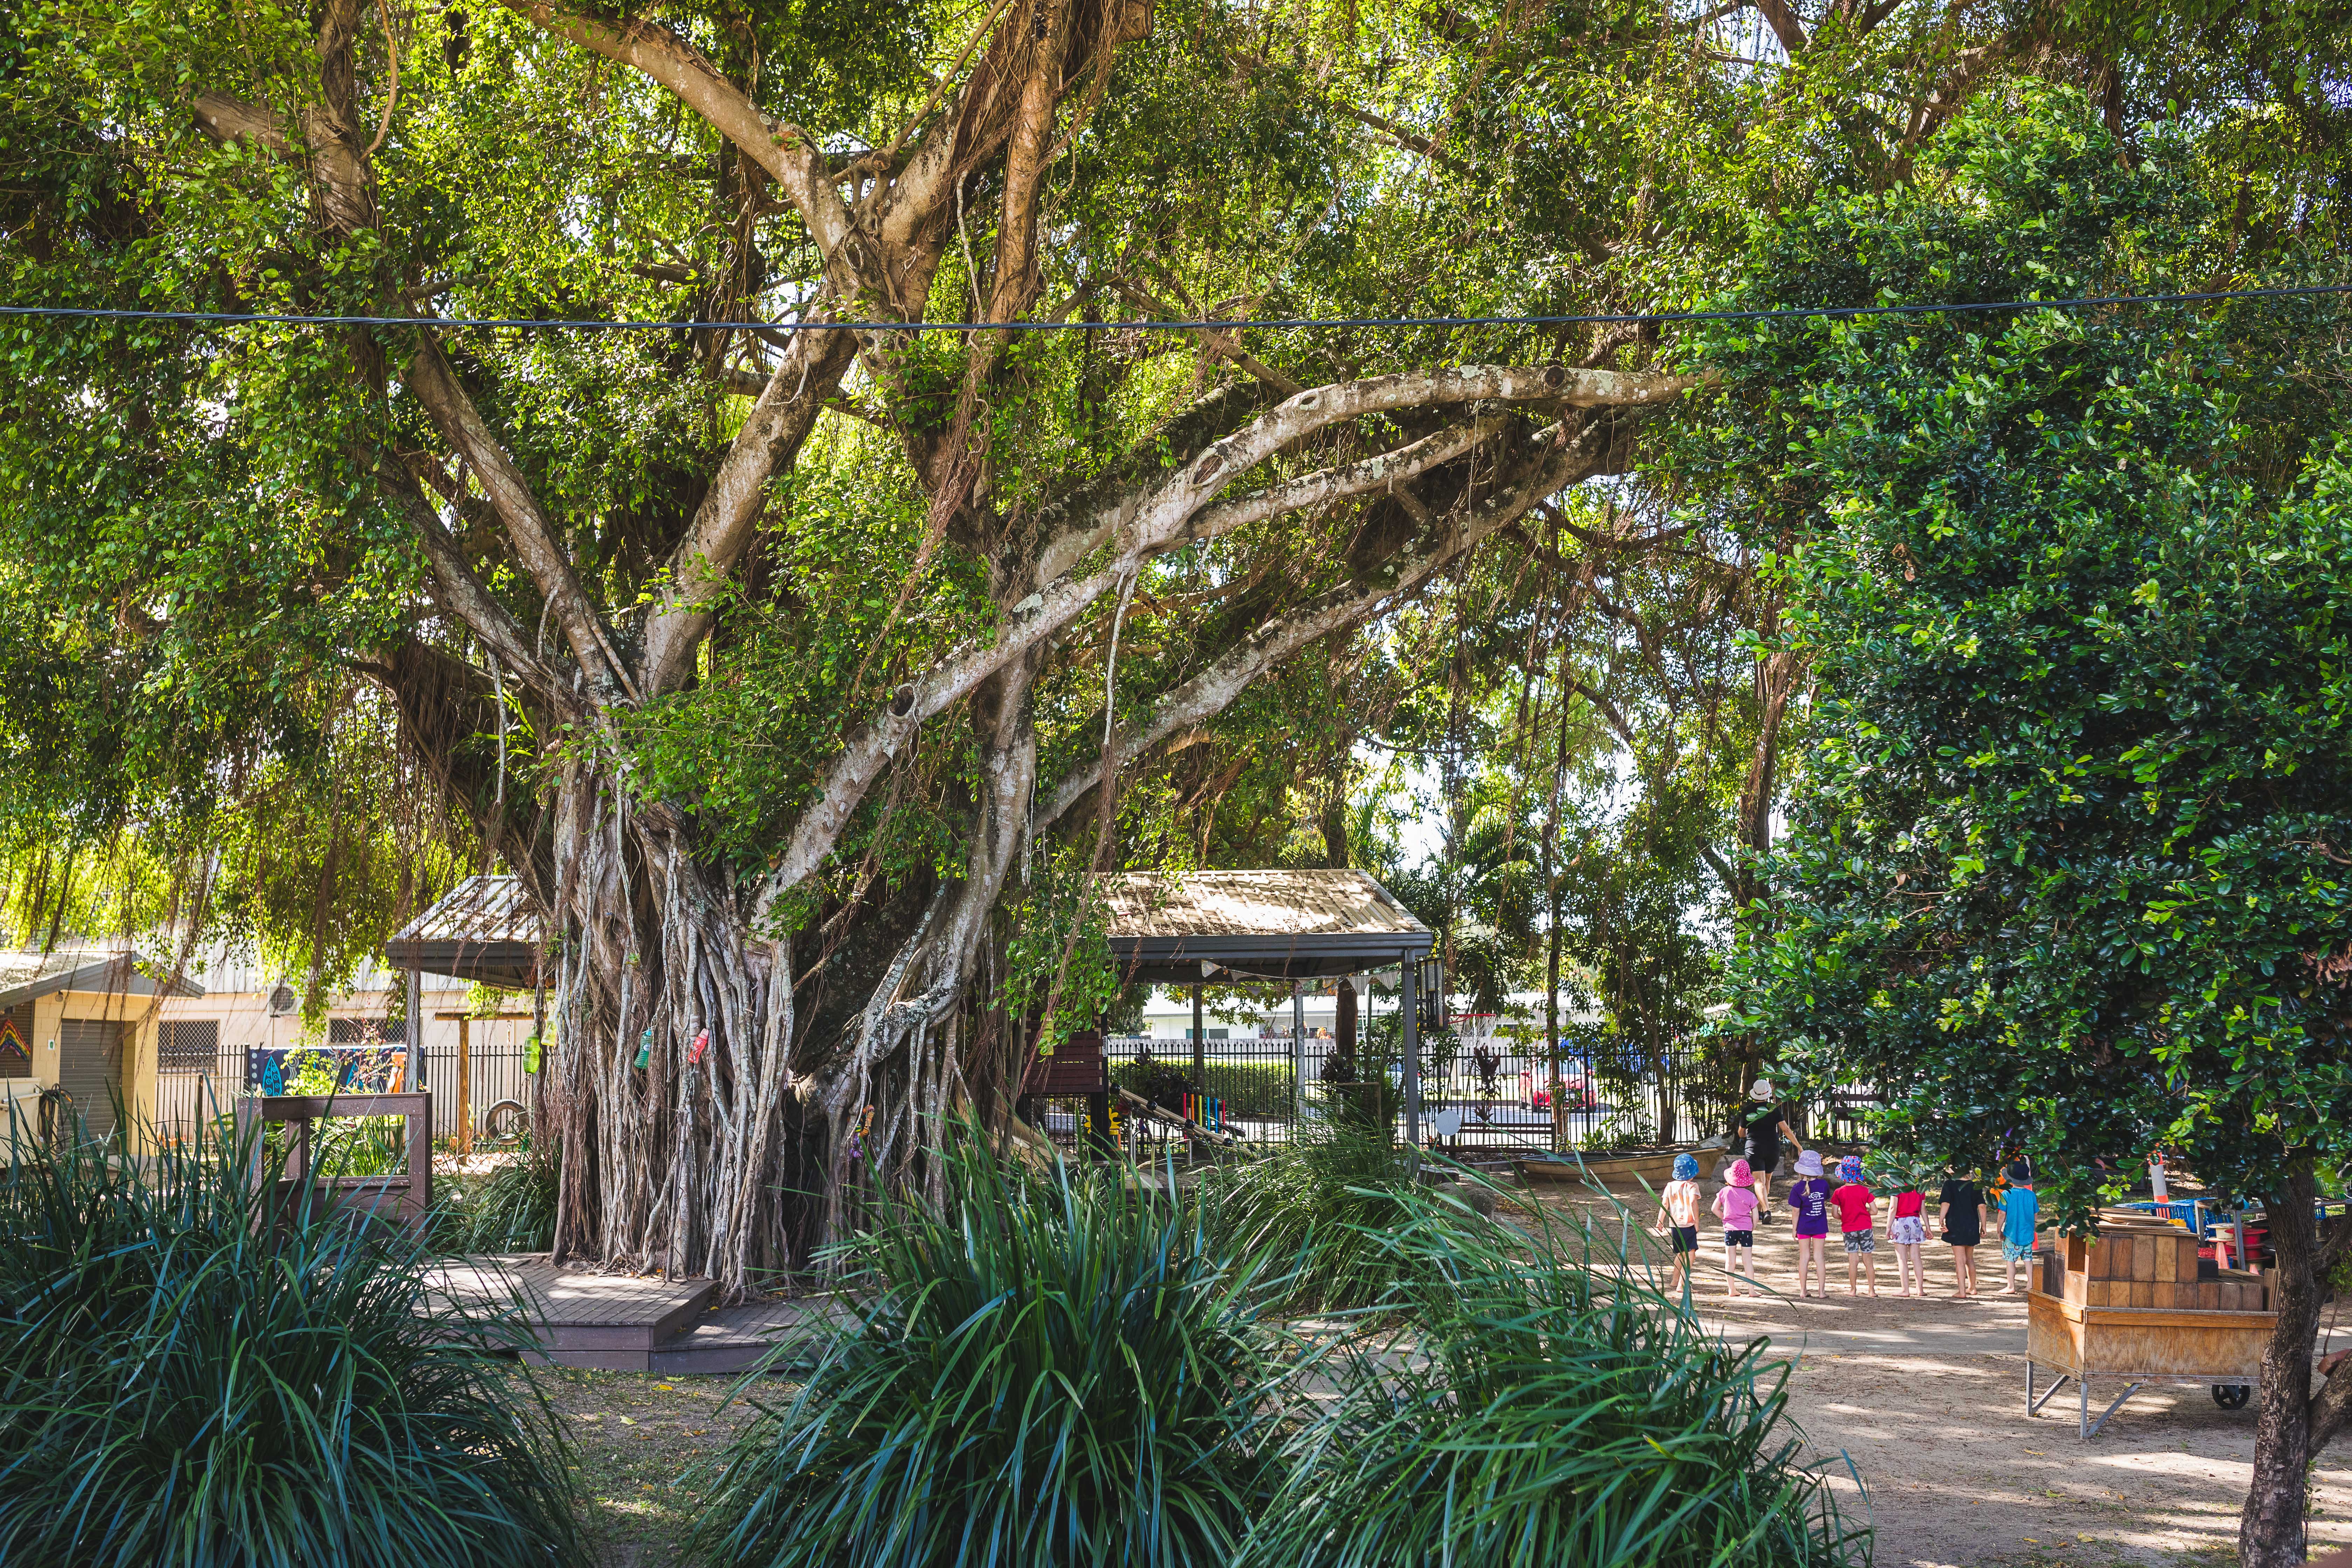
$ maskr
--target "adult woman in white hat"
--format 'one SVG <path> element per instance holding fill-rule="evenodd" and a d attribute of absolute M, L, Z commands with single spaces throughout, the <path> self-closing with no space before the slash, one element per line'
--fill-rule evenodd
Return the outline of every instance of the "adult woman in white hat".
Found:
<path fill-rule="evenodd" d="M 1778 1219 L 1770 1205 L 1771 1174 L 1781 1155 L 1783 1139 L 1801 1155 L 1805 1151 L 1788 1118 L 1787 1108 L 1777 1102 L 1770 1079 L 1759 1077 L 1749 1092 L 1749 1104 L 1741 1115 L 1747 1143 L 1747 1152 L 1759 1205 L 1758 1221 L 1771 1224 Z"/>

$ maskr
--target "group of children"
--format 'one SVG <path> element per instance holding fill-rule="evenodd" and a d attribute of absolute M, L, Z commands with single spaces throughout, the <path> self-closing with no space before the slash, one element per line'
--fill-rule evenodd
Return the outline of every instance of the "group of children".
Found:
<path fill-rule="evenodd" d="M 1867 1184 L 1860 1158 L 1849 1154 L 1838 1162 L 1836 1181 L 1827 1178 L 1820 1152 L 1800 1150 L 1786 1200 L 1797 1242 L 1800 1296 L 1829 1295 L 1826 1246 L 1833 1212 L 1846 1258 L 1849 1295 L 1859 1296 L 1864 1282 L 1876 1298 L 1877 1209 L 1885 1200 Z M 1943 1183 L 1937 1201 L 1941 1238 L 1952 1248 L 1957 1300 L 1977 1294 L 1976 1256 L 1986 1215 L 2000 1228 L 2005 1279 L 1999 1294 L 2011 1294 L 2031 1283 L 2030 1267 L 2038 1225 L 2038 1202 L 2027 1165 L 2011 1163 L 1989 1194 L 1980 1190 L 1973 1173 L 1953 1175 Z M 1757 1226 L 1778 1221 L 1770 1204 L 1770 1168 L 1756 1171 L 1746 1158 L 1731 1158 L 1722 1169 L 1723 1185 L 1709 1206 L 1722 1226 L 1727 1297 L 1763 1294 L 1754 1272 L 1754 1235 Z M 1698 1226 L 1704 1200 L 1696 1157 L 1683 1153 L 1675 1162 L 1673 1181 L 1663 1190 L 1655 1231 L 1672 1237 L 1673 1290 L 1681 1292 L 1698 1248 Z M 1927 1237 L 1925 1194 L 1906 1181 L 1892 1195 L 1887 1236 L 1896 1258 L 1902 1297 L 1927 1296 L 1922 1251 Z"/>

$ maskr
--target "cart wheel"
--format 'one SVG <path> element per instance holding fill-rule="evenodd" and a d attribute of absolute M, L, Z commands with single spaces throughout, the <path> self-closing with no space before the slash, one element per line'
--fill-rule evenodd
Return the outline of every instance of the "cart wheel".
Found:
<path fill-rule="evenodd" d="M 2248 1384 L 2216 1384 L 2211 1387 L 2212 1397 L 2219 1407 L 2231 1410 L 2242 1408 L 2248 1404 L 2252 1390 Z"/>
<path fill-rule="evenodd" d="M 517 1137 L 523 1129 L 527 1114 L 526 1108 L 517 1100 L 502 1100 L 492 1104 L 483 1114 L 483 1130 L 485 1137 L 491 1142 L 505 1142 Z"/>

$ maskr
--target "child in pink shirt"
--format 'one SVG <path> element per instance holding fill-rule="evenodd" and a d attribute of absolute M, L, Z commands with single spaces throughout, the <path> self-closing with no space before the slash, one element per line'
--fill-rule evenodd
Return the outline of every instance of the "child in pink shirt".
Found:
<path fill-rule="evenodd" d="M 1856 1288 L 1858 1266 L 1866 1268 L 1870 1294 L 1876 1298 L 1874 1215 L 1874 1195 L 1864 1182 L 1860 1158 L 1849 1154 L 1841 1161 L 1837 1173 L 1843 1184 L 1834 1187 L 1829 1199 L 1838 1212 L 1844 1249 L 1848 1258 L 1849 1296 L 1859 1295 Z"/>
<path fill-rule="evenodd" d="M 1752 1172 L 1746 1159 L 1733 1160 L 1725 1173 L 1726 1184 L 1714 1201 L 1713 1212 L 1721 1218 L 1727 1262 L 1727 1298 L 1741 1295 L 1761 1295 L 1754 1276 L 1753 1232 L 1759 1200 L 1752 1185 Z M 1744 1291 L 1738 1284 L 1743 1275 L 1748 1282 Z"/>

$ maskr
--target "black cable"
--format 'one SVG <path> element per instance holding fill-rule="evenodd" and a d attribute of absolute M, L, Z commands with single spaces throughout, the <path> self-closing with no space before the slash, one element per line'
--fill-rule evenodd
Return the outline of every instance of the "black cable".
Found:
<path fill-rule="evenodd" d="M 1947 303 L 1554 315 L 1086 321 L 1025 321 L 1010 322 L 823 321 L 659 321 L 569 319 L 413 317 L 263 312 L 184 311 L 0 304 L 0 317 L 165 321 L 209 325 L 257 324 L 598 331 L 1207 331 L 1624 324 L 1822 319 L 2086 308 L 2144 304 L 2196 303 L 2352 293 L 2352 283 L 2199 292 Z"/>

